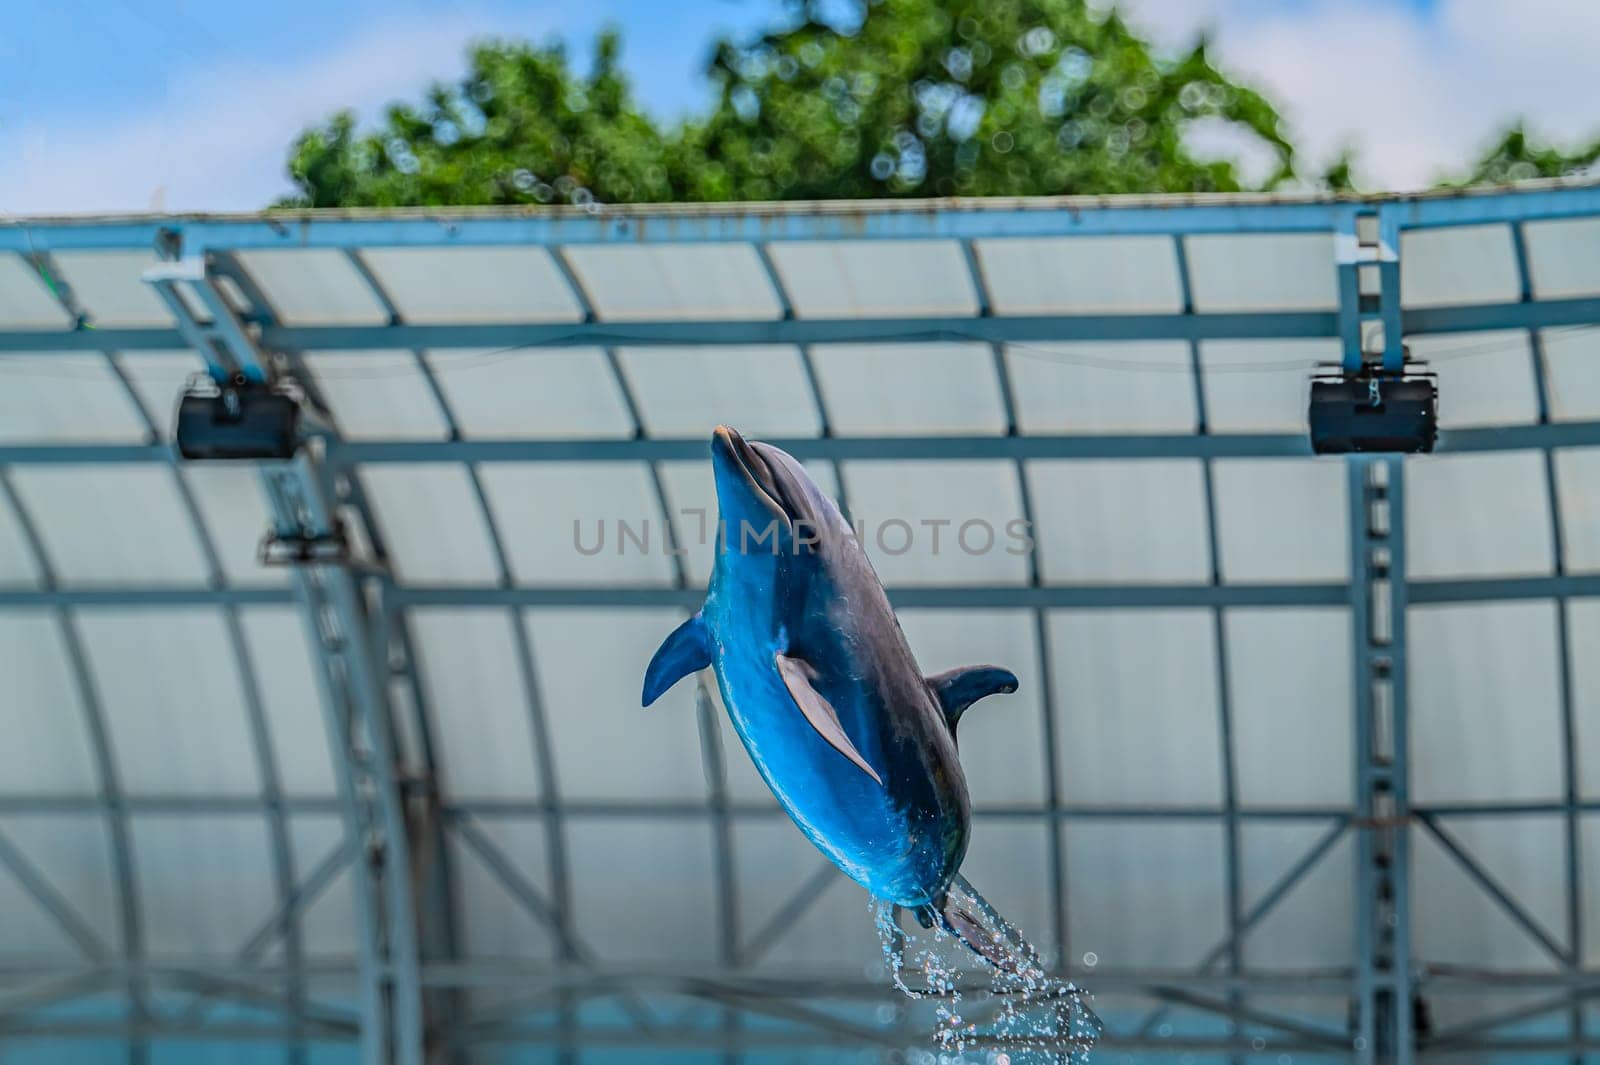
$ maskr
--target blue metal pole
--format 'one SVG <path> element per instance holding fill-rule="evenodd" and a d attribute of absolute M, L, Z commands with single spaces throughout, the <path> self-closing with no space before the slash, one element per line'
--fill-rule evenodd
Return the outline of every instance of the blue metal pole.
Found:
<path fill-rule="evenodd" d="M 1348 459 L 1351 557 L 1351 596 L 1357 821 L 1357 905 L 1354 1051 L 1360 1065 L 1410 1065 L 1415 1048 L 1412 1027 L 1413 994 L 1410 955 L 1408 735 L 1406 708 L 1406 608 L 1403 464 L 1398 457 L 1356 456 Z"/>

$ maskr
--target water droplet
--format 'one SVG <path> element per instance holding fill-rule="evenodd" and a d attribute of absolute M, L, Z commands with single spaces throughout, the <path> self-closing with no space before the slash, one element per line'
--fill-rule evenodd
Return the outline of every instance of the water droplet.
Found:
<path fill-rule="evenodd" d="M 1049 977 L 1035 949 L 1013 928 L 978 899 L 972 904 L 985 910 L 986 931 L 1013 962 L 1007 969 L 986 972 L 997 1007 L 981 1026 L 964 1015 L 972 959 L 964 946 L 940 925 L 926 932 L 902 929 L 892 905 L 874 904 L 874 921 L 893 986 L 912 999 L 930 999 L 936 1016 L 933 1043 L 942 1054 L 925 1059 L 959 1062 L 975 1037 L 998 1040 L 1007 1049 L 1041 1049 L 1064 1053 L 1069 1065 L 1086 1065 L 1085 1048 L 1099 1035 L 1100 1027 L 1085 998 L 1073 985 Z M 997 1048 L 983 1059 L 987 1065 L 999 1065 Z M 911 1054 L 909 1061 L 925 1060 Z"/>
<path fill-rule="evenodd" d="M 1099 963 L 1098 955 L 1092 951 L 1083 953 L 1082 961 L 1084 966 L 1088 968 L 1093 968 Z"/>

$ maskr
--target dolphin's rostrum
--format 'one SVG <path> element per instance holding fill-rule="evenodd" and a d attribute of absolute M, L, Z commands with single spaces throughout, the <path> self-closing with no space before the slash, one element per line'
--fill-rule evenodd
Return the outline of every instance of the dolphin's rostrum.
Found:
<path fill-rule="evenodd" d="M 925 926 L 940 923 L 990 963 L 1003 969 L 1019 962 L 985 915 L 995 916 L 957 875 L 968 844 L 971 802 L 957 752 L 955 728 L 965 708 L 987 695 L 1017 690 L 1017 677 L 1005 669 L 983 664 L 924 678 L 869 560 L 836 506 L 788 453 L 720 425 L 710 442 L 722 528 L 705 606 L 667 638 L 647 668 L 642 701 L 647 707 L 682 677 L 712 667 L 730 718 L 761 775 L 799 828 L 834 864 L 878 898 L 909 908 Z"/>

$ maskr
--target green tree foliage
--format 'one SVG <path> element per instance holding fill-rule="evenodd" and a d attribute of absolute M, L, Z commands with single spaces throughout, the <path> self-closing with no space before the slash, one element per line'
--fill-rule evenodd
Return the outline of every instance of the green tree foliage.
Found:
<path fill-rule="evenodd" d="M 1242 181 L 1231 163 L 1198 161 L 1183 145 L 1184 130 L 1198 118 L 1233 123 L 1269 144 L 1278 164 L 1271 184 L 1290 176 L 1292 153 L 1274 110 L 1261 96 L 1230 81 L 1209 62 L 1203 43 L 1174 61 L 1163 61 L 1114 14 L 1096 17 L 1081 0 L 883 0 L 867 9 L 859 27 L 843 33 L 810 8 L 796 24 L 745 47 L 722 42 L 710 68 L 722 91 L 714 113 L 686 134 L 708 162 L 691 176 L 691 193 L 697 199 L 867 198 L 889 195 L 1019 195 L 1239 189 Z"/>
<path fill-rule="evenodd" d="M 1355 192 L 1355 183 L 1353 171 L 1356 161 L 1354 149 L 1347 146 L 1323 168 L 1317 182 L 1318 186 L 1330 192 Z"/>
<path fill-rule="evenodd" d="M 288 172 L 300 192 L 286 203 L 303 206 L 471 205 L 548 202 L 641 201 L 674 199 L 667 175 L 672 147 L 635 104 L 619 67 L 620 39 L 614 32 L 599 37 L 592 73 L 585 77 L 572 72 L 562 46 L 537 47 L 513 42 L 485 42 L 472 48 L 468 75 L 457 85 L 433 84 L 421 106 L 391 104 L 379 129 L 359 133 L 354 114 L 346 110 L 299 135 L 291 151 Z"/>
<path fill-rule="evenodd" d="M 1115 15 L 1095 14 L 1083 0 L 872 0 L 845 26 L 811 1 L 794 5 L 788 25 L 750 43 L 718 42 L 708 72 L 719 90 L 711 114 L 664 131 L 641 112 L 618 66 L 620 40 L 614 32 L 600 36 L 591 74 L 574 72 L 562 47 L 491 41 L 472 50 L 468 75 L 458 85 L 433 85 L 421 105 L 392 105 L 377 128 L 363 133 L 348 111 L 304 132 L 293 145 L 289 166 L 299 206 L 357 206 L 620 202 L 1236 190 L 1245 184 L 1233 163 L 1198 159 L 1184 144 L 1192 122 L 1229 125 L 1264 144 L 1275 163 L 1269 187 L 1293 176 L 1293 153 L 1274 109 L 1261 95 L 1232 81 L 1210 62 L 1203 42 L 1182 56 L 1163 60 Z"/>
<path fill-rule="evenodd" d="M 1495 184 L 1542 178 L 1566 177 L 1588 171 L 1600 160 L 1600 140 L 1570 151 L 1536 141 L 1529 136 L 1523 124 L 1519 122 L 1507 130 L 1498 142 L 1481 156 L 1468 175 L 1460 180 L 1445 183 L 1450 185 Z"/>

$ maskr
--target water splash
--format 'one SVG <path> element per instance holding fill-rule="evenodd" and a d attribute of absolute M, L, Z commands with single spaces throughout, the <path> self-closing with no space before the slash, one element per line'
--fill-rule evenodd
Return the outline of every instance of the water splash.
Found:
<path fill-rule="evenodd" d="M 962 969 L 953 956 L 960 949 L 954 936 L 937 926 L 916 941 L 912 940 L 899 925 L 897 907 L 873 900 L 874 919 L 894 986 L 909 998 L 915 1000 L 931 999 L 934 1003 L 938 1026 L 933 1038 L 941 1049 L 962 1051 L 966 1037 L 976 1032 L 975 1026 L 965 1021 L 961 1013 L 962 989 L 959 979 Z M 907 970 L 917 974 L 907 983 Z"/>
<path fill-rule="evenodd" d="M 951 901 L 976 921 L 977 928 L 1005 959 L 1005 964 L 979 972 L 960 939 L 937 923 L 930 930 L 908 933 L 900 924 L 898 907 L 873 900 L 874 921 L 893 985 L 911 1000 L 931 1000 L 938 1023 L 931 1039 L 938 1054 L 913 1055 L 912 1061 L 959 1062 L 969 1052 L 982 1053 L 988 1065 L 1020 1065 L 1035 1061 L 1083 1065 L 1102 1025 L 1088 1004 L 1088 996 L 1072 983 L 1050 976 L 1032 945 L 960 877 L 952 887 Z"/>

